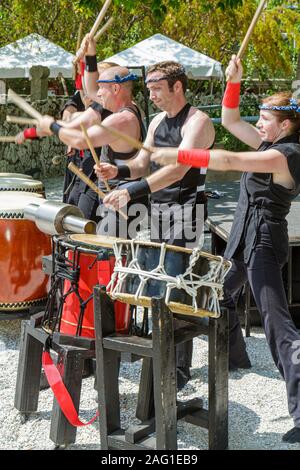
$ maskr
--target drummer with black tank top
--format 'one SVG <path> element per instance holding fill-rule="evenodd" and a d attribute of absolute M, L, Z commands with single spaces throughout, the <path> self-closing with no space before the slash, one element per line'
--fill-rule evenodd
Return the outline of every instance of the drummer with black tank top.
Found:
<path fill-rule="evenodd" d="M 132 102 L 132 93 L 133 81 L 138 78 L 134 75 L 129 73 L 128 68 L 116 66 L 108 68 L 102 72 L 97 95 L 105 109 L 112 113 L 103 120 L 106 125 L 127 134 L 132 137 L 139 140 L 143 139 L 141 117 L 136 107 Z M 133 146 L 122 139 L 117 138 L 104 128 L 97 125 L 91 125 L 88 129 L 89 138 L 94 148 L 101 147 L 107 145 L 111 148 L 106 150 L 106 155 L 119 158 L 121 155 L 122 160 L 134 157 L 137 153 Z M 48 116 L 44 116 L 39 123 L 40 129 L 48 135 L 56 134 L 62 142 L 75 148 L 82 149 L 87 149 L 87 143 L 83 132 L 72 128 L 69 124 L 65 125 L 57 122 L 52 118 Z M 122 229 L 120 234 L 118 214 L 111 210 L 106 212 L 100 226 L 100 234 L 103 229 L 105 234 L 127 237 L 127 221 L 123 219 L 120 225 Z M 97 69 L 96 57 L 87 56 L 90 58 L 86 61 L 88 68 Z M 131 185 L 135 183 L 126 183 L 126 175 L 122 176 L 123 183 Z M 98 123 L 102 122 L 102 118 L 100 115 Z M 109 231 L 105 230 L 107 223 Z M 142 199 L 147 202 L 147 197 L 143 199 L 143 194 Z M 93 59 L 94 65 L 90 65 Z"/>
<path fill-rule="evenodd" d="M 166 242 L 177 246 L 194 246 L 198 245 L 204 221 L 203 191 L 205 178 L 205 171 L 172 165 L 163 168 L 154 164 L 151 169 L 151 175 L 134 184 L 129 188 L 110 193 L 104 200 L 107 205 L 119 208 L 126 202 L 131 202 L 142 196 L 150 194 L 152 221 L 155 226 L 151 237 L 152 241 Z M 162 62 L 153 66 L 148 70 L 146 83 L 150 93 L 150 99 L 163 111 L 154 118 L 150 124 L 144 146 L 147 147 L 162 146 L 211 148 L 215 135 L 213 124 L 207 115 L 187 103 L 185 95 L 187 83 L 187 77 L 183 67 L 175 62 Z M 133 161 L 119 168 L 103 163 L 97 171 L 99 177 L 108 179 L 121 174 L 134 179 L 145 176 L 150 168 L 150 153 L 143 149 Z M 189 379 L 192 353 L 192 342 L 186 342 L 177 349 L 177 388 L 182 388 Z M 173 266 L 173 270 L 178 269 L 174 274 L 181 273 L 180 266 Z M 170 217 L 170 225 L 165 229 L 164 222 Z"/>
<path fill-rule="evenodd" d="M 72 174 L 72 184 L 65 188 L 64 193 L 64 202 L 77 206 L 82 210 L 84 217 L 98 222 L 99 220 L 97 213 L 99 203 L 97 194 L 78 177 Z M 65 122 L 58 121 L 63 127 L 71 129 L 76 129 L 80 130 L 80 125 L 83 125 L 87 128 L 109 116 L 112 113 L 104 108 L 100 103 L 93 101 L 84 111 L 84 106 L 82 103 L 81 113 L 76 113 L 73 118 L 69 119 Z M 97 178 L 93 170 L 94 160 L 89 150 L 76 150 L 76 160 L 71 156 L 68 160 L 68 164 L 71 160 L 80 168 L 85 175 L 95 182 Z M 98 64 L 99 78 L 103 70 L 115 65 L 114 63 L 104 63 Z M 100 159 L 101 147 L 94 150 Z M 78 102 L 78 94 L 77 96 L 76 103 Z M 70 107 L 71 105 L 73 101 L 70 101 Z"/>

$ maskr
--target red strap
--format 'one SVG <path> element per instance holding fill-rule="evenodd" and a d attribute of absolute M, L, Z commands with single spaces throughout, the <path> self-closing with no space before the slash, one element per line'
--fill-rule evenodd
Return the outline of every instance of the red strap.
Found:
<path fill-rule="evenodd" d="M 77 74 L 75 80 L 75 86 L 76 90 L 82 90 L 82 76 L 79 74 Z"/>
<path fill-rule="evenodd" d="M 79 66 L 80 70 L 76 75 L 75 82 L 75 86 L 76 90 L 83 90 L 82 79 L 84 75 L 85 65 L 84 61 L 81 60 Z"/>
<path fill-rule="evenodd" d="M 34 127 L 30 128 L 28 128 L 23 131 L 24 138 L 27 139 L 34 139 L 38 138 L 36 128 Z"/>
<path fill-rule="evenodd" d="M 191 166 L 195 168 L 207 168 L 209 163 L 210 157 L 210 150 L 200 149 L 185 150 L 179 149 L 178 151 L 178 155 L 177 162 L 183 165 L 186 165 Z"/>
<path fill-rule="evenodd" d="M 60 407 L 63 413 L 71 425 L 75 427 L 79 427 L 86 426 L 93 423 L 99 416 L 99 411 L 88 423 L 83 423 L 79 418 L 71 397 L 63 382 L 60 374 L 51 357 L 50 353 L 44 350 L 42 357 L 42 363 L 44 370 L 46 376 L 49 384 Z"/>
<path fill-rule="evenodd" d="M 240 82 L 236 83 L 231 82 L 227 82 L 227 84 L 224 95 L 222 103 L 222 106 L 224 106 L 231 109 L 238 108 L 238 106 L 239 108 L 241 83 Z"/>

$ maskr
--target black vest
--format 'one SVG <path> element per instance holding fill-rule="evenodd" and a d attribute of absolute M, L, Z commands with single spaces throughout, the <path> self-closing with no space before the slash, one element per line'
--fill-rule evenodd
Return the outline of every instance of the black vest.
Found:
<path fill-rule="evenodd" d="M 101 157 L 101 162 L 105 162 L 114 165 L 122 165 L 128 160 L 137 155 L 138 152 L 135 148 L 133 151 L 126 153 L 117 152 L 112 149 L 109 145 L 102 146 Z M 118 113 L 126 110 L 132 112 L 137 118 L 139 123 L 140 129 L 140 139 L 141 143 L 145 137 L 145 130 L 140 112 L 137 107 L 126 107 L 119 110 Z M 112 179 L 107 181 L 112 189 L 122 184 L 126 183 L 126 180 Z M 99 187 L 103 192 L 107 191 L 103 181 L 99 180 Z M 134 179 L 130 181 L 135 181 Z"/>
<path fill-rule="evenodd" d="M 289 212 L 292 200 L 300 193 L 300 147 L 298 135 L 291 135 L 281 139 L 277 143 L 263 142 L 257 151 L 264 151 L 273 148 L 278 150 L 286 157 L 290 172 L 295 182 L 295 188 L 292 190 L 287 189 L 280 185 L 273 183 L 272 173 L 243 173 L 240 182 L 240 194 L 230 235 L 224 255 L 227 259 L 234 258 L 239 252 L 243 251 L 243 259 L 246 264 L 249 260 L 252 252 L 255 247 L 257 234 L 262 221 L 266 222 L 270 231 L 273 245 L 275 249 L 282 253 L 288 249 L 288 236 L 286 216 Z"/>
<path fill-rule="evenodd" d="M 203 191 L 206 175 L 206 170 L 202 175 L 199 169 L 195 168 L 191 168 L 184 176 L 181 180 L 176 182 L 169 186 L 151 194 L 151 203 L 163 203 L 194 204 L 196 200 L 197 191 Z M 187 103 L 175 117 L 170 118 L 166 116 L 162 120 L 157 127 L 154 133 L 154 147 L 178 147 L 182 141 L 181 131 L 189 113 L 191 105 Z M 152 161 L 151 166 L 151 174 L 162 167 Z"/>
<path fill-rule="evenodd" d="M 82 158 L 80 166 L 84 174 L 88 176 L 93 182 L 97 182 L 98 178 L 94 170 L 95 161 L 89 149 L 85 149 L 84 154 Z M 100 104 L 96 102 L 94 102 L 89 106 L 101 115 L 102 122 L 104 119 L 112 114 L 112 112 L 106 109 Z M 80 190 L 82 192 L 86 192 L 89 188 L 86 183 L 81 180 L 79 184 Z M 102 147 L 95 147 L 95 151 L 99 159 L 100 159 Z"/>

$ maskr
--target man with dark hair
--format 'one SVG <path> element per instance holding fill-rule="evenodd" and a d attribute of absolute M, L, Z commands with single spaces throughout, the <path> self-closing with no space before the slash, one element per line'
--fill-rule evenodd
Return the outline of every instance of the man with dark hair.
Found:
<path fill-rule="evenodd" d="M 166 78 L 170 92 L 171 92 L 176 81 L 180 81 L 182 85 L 183 92 L 185 93 L 187 89 L 187 85 L 188 81 L 184 67 L 180 64 L 173 61 L 165 61 L 153 65 L 148 68 L 147 73 L 148 76 L 153 73 L 157 72 L 161 72 Z"/>
<path fill-rule="evenodd" d="M 143 140 L 143 125 L 139 111 L 132 101 L 132 82 L 138 78 L 134 75 L 129 73 L 129 71 L 126 67 L 114 66 L 105 69 L 101 74 L 98 84 L 98 97 L 106 113 L 105 117 L 98 113 L 97 125 L 93 125 L 90 120 L 94 114 L 91 109 L 86 117 L 88 124 L 89 122 L 88 134 L 90 141 L 95 148 L 102 147 L 101 156 L 101 160 L 116 164 L 120 161 L 126 161 L 135 157 L 137 153 L 134 147 L 121 139 L 114 136 L 107 130 L 98 125 L 104 121 L 107 126 L 112 127 L 122 132 L 126 132 L 132 137 L 139 140 Z M 74 124 L 78 124 L 81 119 L 80 117 L 72 123 L 58 123 L 52 117 L 44 116 L 39 123 L 39 128 L 50 135 L 54 133 L 66 144 L 78 149 L 87 149 L 88 147 L 84 133 L 77 128 L 73 128 Z M 119 236 L 119 216 L 115 212 L 105 208 L 105 213 L 100 214 L 102 219 L 97 229 L 98 233 Z M 118 185 L 127 183 L 125 178 L 121 176 L 118 180 L 108 181 L 112 189 Z M 100 181 L 101 189 L 106 192 L 105 186 Z M 97 201 L 96 193 L 92 193 L 96 201 Z M 127 234 L 122 232 L 122 236 L 126 238 Z M 95 64 L 97 72 L 96 56 L 95 59 Z M 86 64 L 90 67 L 90 61 Z M 126 229 L 123 224 L 122 229 Z"/>
<path fill-rule="evenodd" d="M 126 189 L 112 192 L 104 198 L 104 203 L 117 209 L 123 206 L 125 202 L 133 201 L 138 197 L 150 195 L 151 207 L 151 241 L 163 242 L 184 247 L 198 245 L 204 222 L 204 186 L 206 170 L 193 169 L 187 166 L 182 166 L 171 165 L 164 167 L 151 163 L 151 175 L 136 182 Z M 150 98 L 162 112 L 155 116 L 150 124 L 145 142 L 145 147 L 211 148 L 215 135 L 213 124 L 206 114 L 187 103 L 185 95 L 187 77 L 183 67 L 179 63 L 167 61 L 159 63 L 151 67 L 147 74 L 146 84 L 150 94 Z M 192 354 L 192 340 L 177 346 L 177 386 L 180 390 L 189 380 Z M 135 159 L 122 167 L 121 172 L 133 180 L 146 175 L 150 166 L 150 153 L 143 149 Z M 121 171 L 115 166 L 103 163 L 95 169 L 99 177 L 107 179 L 117 177 Z M 170 222 L 168 228 L 164 227 L 166 218 Z M 179 271 L 173 274 L 183 273 Z"/>

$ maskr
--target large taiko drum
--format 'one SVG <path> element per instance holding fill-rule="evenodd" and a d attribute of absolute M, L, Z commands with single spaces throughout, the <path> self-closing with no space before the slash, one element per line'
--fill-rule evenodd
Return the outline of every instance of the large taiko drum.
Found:
<path fill-rule="evenodd" d="M 225 276 L 232 264 L 219 256 L 215 256 L 201 251 L 169 245 L 137 240 L 115 240 L 114 249 L 116 261 L 113 276 L 107 290 L 109 294 L 114 299 L 134 305 L 139 305 L 147 308 L 151 307 L 151 299 L 155 296 L 164 298 L 167 305 L 172 312 L 183 315 L 219 317 L 220 313 L 219 301 L 223 294 L 223 282 Z M 124 251 L 128 254 L 125 267 L 121 256 Z"/>
<path fill-rule="evenodd" d="M 21 191 L 25 192 L 34 193 L 44 194 L 44 186 L 41 181 L 35 180 L 29 177 L 15 177 L 17 176 L 9 177 L 4 177 L 4 176 L 0 178 L 0 191 Z"/>
<path fill-rule="evenodd" d="M 0 178 L 17 178 L 28 179 L 32 180 L 33 179 L 32 176 L 26 174 L 14 173 L 1 172 L 0 174 Z"/>
<path fill-rule="evenodd" d="M 55 276 L 64 278 L 64 284 L 62 297 L 63 303 L 57 307 L 59 313 L 61 310 L 61 316 L 57 322 L 56 326 L 61 333 L 68 335 L 83 336 L 91 338 L 95 338 L 94 317 L 93 292 L 93 287 L 98 284 L 106 286 L 110 281 L 115 262 L 112 246 L 115 239 L 111 237 L 81 234 L 54 237 L 55 249 Z M 114 328 L 118 334 L 127 334 L 129 330 L 131 322 L 131 315 L 129 306 L 116 301 L 112 303 Z M 52 319 L 51 324 L 55 324 Z"/>
<path fill-rule="evenodd" d="M 0 270 L 1 274 L 0 291 L 0 310 L 23 310 L 37 304 L 45 299 L 47 295 L 47 289 L 48 277 L 42 272 L 42 256 L 51 254 L 51 238 L 37 229 L 35 223 L 24 219 L 24 208 L 29 204 L 35 202 L 39 199 L 43 200 L 39 194 L 16 191 L 0 191 Z"/>

